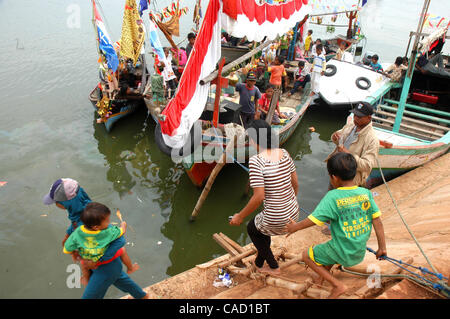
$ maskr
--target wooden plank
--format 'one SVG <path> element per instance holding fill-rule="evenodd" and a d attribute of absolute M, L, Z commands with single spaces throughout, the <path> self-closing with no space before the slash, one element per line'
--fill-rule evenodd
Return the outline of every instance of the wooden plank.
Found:
<path fill-rule="evenodd" d="M 428 141 L 432 141 L 435 139 L 427 135 L 423 135 L 419 133 L 415 132 L 412 132 L 407 130 L 401 129 L 399 133 L 418 138 L 424 140 Z M 376 127 L 382 128 L 387 130 L 392 131 L 392 125 L 391 125 L 380 123 L 373 122 L 373 126 Z"/>
<path fill-rule="evenodd" d="M 432 135 L 440 138 L 444 136 L 444 134 L 431 131 L 429 131 L 413 126 L 408 125 L 403 123 L 403 120 L 400 126 L 403 128 L 413 130 L 422 133 L 426 135 Z M 390 120 L 378 117 L 379 116 L 372 116 L 373 121 L 374 120 L 377 120 L 385 123 L 394 124 L 395 121 Z"/>
<path fill-rule="evenodd" d="M 224 268 L 229 266 L 234 263 L 243 259 L 244 258 L 256 253 L 256 249 L 252 248 L 237 255 L 233 257 L 226 261 L 222 262 L 219 264 L 218 265 L 219 268 Z"/>
<path fill-rule="evenodd" d="M 220 232 L 219 235 L 234 248 L 240 253 L 243 253 L 245 251 L 244 248 L 234 241 L 224 234 Z"/>
<path fill-rule="evenodd" d="M 403 117 L 403 120 L 401 121 L 408 121 L 413 123 L 418 124 L 429 127 L 439 129 L 445 131 L 450 131 L 450 127 L 448 127 L 431 123 L 420 120 L 415 119 L 408 117 Z M 376 114 L 384 115 L 385 116 L 395 118 L 396 116 L 396 114 L 388 112 L 382 111 L 377 111 Z"/>
<path fill-rule="evenodd" d="M 239 254 L 239 252 L 224 240 L 221 236 L 216 233 L 214 234 L 213 235 L 213 239 L 230 254 L 234 256 L 240 255 Z"/>

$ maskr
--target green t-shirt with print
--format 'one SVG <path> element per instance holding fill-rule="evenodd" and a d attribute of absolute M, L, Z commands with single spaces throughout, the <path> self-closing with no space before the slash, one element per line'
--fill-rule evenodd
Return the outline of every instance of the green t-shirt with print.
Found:
<path fill-rule="evenodd" d="M 354 186 L 352 187 L 342 187 L 329 191 L 321 201 L 313 212 L 308 218 L 316 224 L 321 225 L 329 221 L 332 238 L 329 242 L 331 249 L 329 253 L 335 255 L 330 257 L 337 261 L 341 265 L 345 266 L 358 264 L 364 259 L 366 248 L 366 244 L 370 236 L 372 227 L 372 220 L 379 217 L 381 214 L 374 200 L 371 192 L 367 189 L 360 187 Z"/>
<path fill-rule="evenodd" d="M 123 235 L 122 229 L 116 226 L 109 225 L 107 229 L 96 231 L 89 230 L 83 225 L 75 230 L 66 241 L 64 245 L 64 253 L 69 254 L 76 250 L 77 250 L 80 256 L 84 259 L 90 260 L 94 262 L 98 261 L 103 255 L 110 243 Z"/>

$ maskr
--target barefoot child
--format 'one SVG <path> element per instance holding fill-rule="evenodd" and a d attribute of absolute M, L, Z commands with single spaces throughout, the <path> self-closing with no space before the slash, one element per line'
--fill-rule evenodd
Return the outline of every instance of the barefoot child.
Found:
<path fill-rule="evenodd" d="M 330 229 L 332 237 L 330 241 L 309 248 L 303 252 L 303 261 L 315 272 L 320 276 L 320 282 L 324 279 L 332 284 L 333 288 L 329 297 L 331 299 L 336 298 L 346 291 L 346 286 L 331 274 L 330 270 L 333 265 L 339 264 L 345 267 L 351 267 L 363 261 L 366 250 L 366 244 L 370 236 L 373 224 L 378 242 L 378 250 L 376 254 L 377 259 L 387 254 L 386 249 L 384 230 L 380 217 L 381 214 L 369 190 L 358 186 L 353 183 L 357 165 L 353 155 L 341 152 L 332 156 L 327 163 L 327 167 L 331 182 L 335 189 L 328 192 L 318 205 L 312 214 L 297 224 L 292 219 L 285 229 L 289 234 L 316 225 L 324 225 L 326 221 L 331 221 Z"/>
<path fill-rule="evenodd" d="M 81 216 L 82 225 L 75 230 L 68 238 L 64 245 L 64 253 L 68 254 L 72 254 L 77 250 L 81 258 L 95 262 L 101 258 L 111 242 L 122 236 L 126 231 L 126 223 L 122 222 L 120 227 L 110 225 L 110 217 L 111 213 L 108 207 L 100 203 L 90 202 L 86 207 Z M 127 273 L 130 274 L 139 269 L 138 263 L 132 264 L 131 260 L 124 249 L 120 258 L 127 268 Z M 87 285 L 89 280 L 90 274 L 89 268 L 85 267 L 83 260 L 81 263 L 82 275 L 81 283 Z"/>

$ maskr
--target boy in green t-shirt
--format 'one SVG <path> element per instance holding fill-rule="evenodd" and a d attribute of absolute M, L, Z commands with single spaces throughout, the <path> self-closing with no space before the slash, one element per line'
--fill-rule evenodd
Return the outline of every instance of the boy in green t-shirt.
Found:
<path fill-rule="evenodd" d="M 387 254 L 386 249 L 384 230 L 380 217 L 381 214 L 369 190 L 354 185 L 353 180 L 356 174 L 357 163 L 352 154 L 340 152 L 331 157 L 327 163 L 327 167 L 331 184 L 336 188 L 328 192 L 318 205 L 312 214 L 297 224 L 292 219 L 287 225 L 285 230 L 291 234 L 297 231 L 316 225 L 322 225 L 329 220 L 332 237 L 330 241 L 311 247 L 303 252 L 303 261 L 321 277 L 320 281 L 326 280 L 334 286 L 329 298 L 336 298 L 346 291 L 346 286 L 330 274 L 331 267 L 335 264 L 339 264 L 345 267 L 351 267 L 363 261 L 365 255 L 366 247 L 373 225 L 377 238 L 378 244 L 377 259 Z"/>
<path fill-rule="evenodd" d="M 126 224 L 123 220 L 120 227 L 110 225 L 110 217 L 111 213 L 108 207 L 100 203 L 92 202 L 87 204 L 84 210 L 81 214 L 81 221 L 84 223 L 74 231 L 65 242 L 63 252 L 67 254 L 73 254 L 76 250 L 83 260 L 88 260 L 93 262 L 97 262 L 101 258 L 111 242 L 112 242 L 126 233 Z M 127 273 L 130 274 L 140 268 L 136 262 L 134 265 L 124 248 L 120 258 L 127 268 Z M 87 285 L 90 275 L 90 270 L 82 260 L 81 265 L 82 274 L 81 283 Z"/>

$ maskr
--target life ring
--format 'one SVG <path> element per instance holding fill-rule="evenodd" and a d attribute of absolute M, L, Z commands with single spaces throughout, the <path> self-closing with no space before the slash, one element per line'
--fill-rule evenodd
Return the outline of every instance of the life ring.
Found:
<path fill-rule="evenodd" d="M 327 64 L 326 67 L 326 69 L 324 73 L 325 76 L 330 77 L 336 74 L 337 70 L 337 67 L 335 65 L 331 64 Z M 329 70 L 331 71 L 328 71 Z"/>
<path fill-rule="evenodd" d="M 193 153 L 197 146 L 196 143 L 201 145 L 202 136 L 202 132 L 201 127 L 198 127 L 198 125 L 202 125 L 198 122 L 195 122 L 191 129 L 189 138 L 187 144 L 190 143 L 190 147 L 186 145 L 178 149 L 174 149 L 166 145 L 163 139 L 160 123 L 158 122 L 155 128 L 155 133 L 154 135 L 156 144 L 161 151 L 168 156 L 172 156 L 177 157 L 180 159 Z"/>
<path fill-rule="evenodd" d="M 369 79 L 365 77 L 358 77 L 355 82 L 356 86 L 360 89 L 365 90 L 369 89 L 371 87 L 371 83 Z M 366 84 L 365 86 L 360 83 L 361 82 L 365 82 Z"/>

